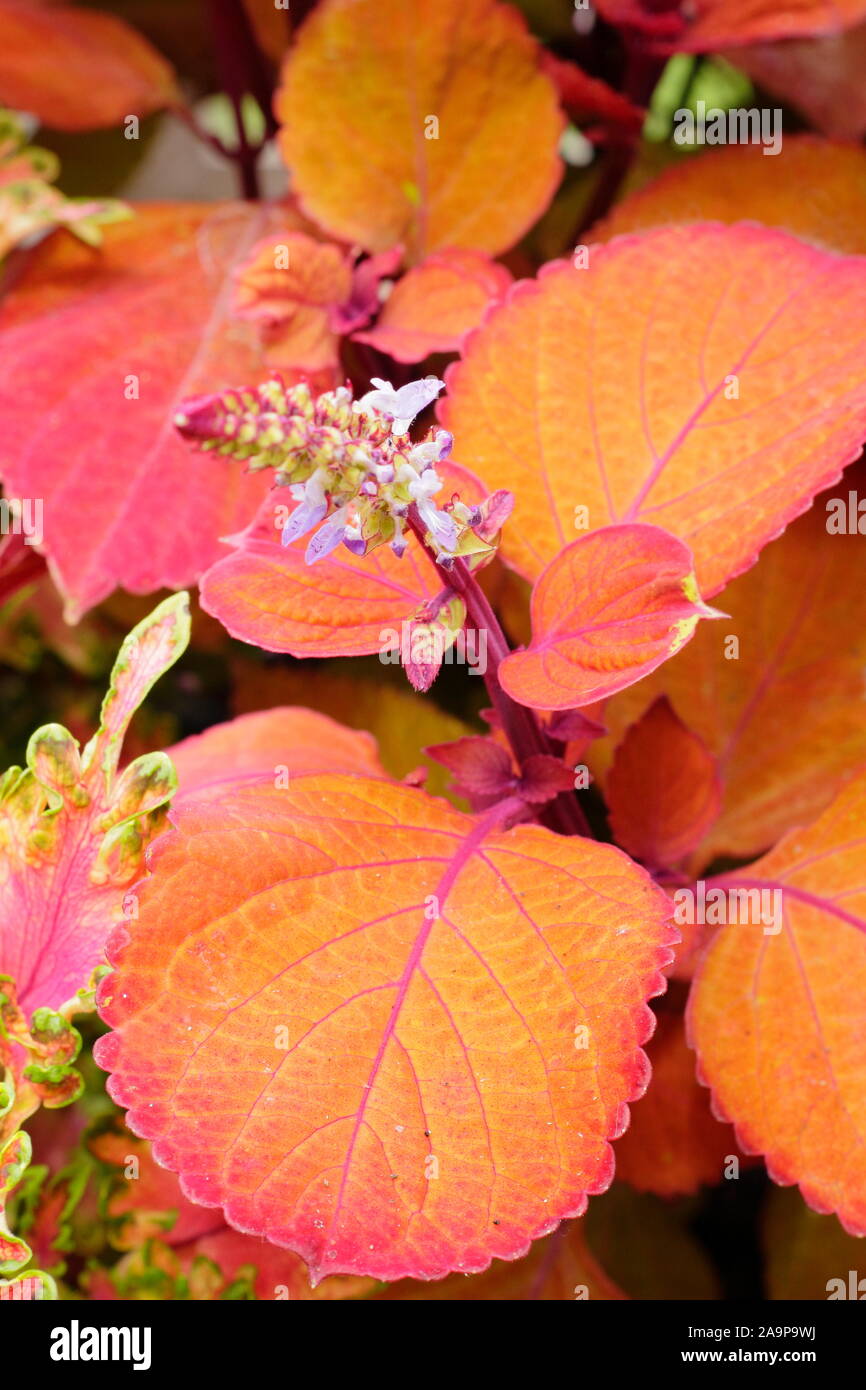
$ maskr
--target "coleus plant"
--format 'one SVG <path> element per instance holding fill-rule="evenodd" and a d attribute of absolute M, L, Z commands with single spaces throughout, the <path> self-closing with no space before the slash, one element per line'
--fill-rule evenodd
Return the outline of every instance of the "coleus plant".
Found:
<path fill-rule="evenodd" d="M 60 723 L 41 728 L 1 784 L 0 1202 L 26 1186 L 33 1117 L 78 1102 L 80 1032 L 106 1030 L 93 1049 L 127 1121 L 91 1127 L 77 1162 L 101 1177 L 103 1248 L 80 1288 L 94 1297 L 524 1297 L 623 1296 L 592 1258 L 579 1218 L 618 1170 L 635 1189 L 676 1196 L 753 1160 L 856 1236 L 865 1234 L 863 1035 L 866 739 L 862 717 L 863 597 L 858 458 L 866 433 L 863 151 L 808 137 L 789 140 L 779 162 L 734 148 L 679 165 L 603 214 L 558 260 L 511 250 L 552 203 L 565 113 L 579 115 L 615 173 L 636 142 L 648 94 L 637 81 L 623 94 L 536 43 L 513 8 L 488 0 L 419 6 L 429 62 L 412 64 L 418 35 L 395 0 L 322 0 L 301 27 L 283 66 L 274 117 L 294 196 L 274 203 L 145 207 L 107 231 L 98 254 L 60 234 L 31 251 L 0 317 L 4 473 L 10 494 L 46 497 L 43 551 L 72 620 L 120 585 L 138 593 L 199 582 L 202 609 L 232 636 L 282 659 L 372 657 L 401 666 L 418 696 L 458 664 L 487 688 L 486 724 L 422 732 L 422 702 L 346 686 L 341 724 L 308 667 L 291 696 L 123 765 L 120 747 L 134 711 L 190 639 L 185 594 L 161 602 L 123 644 L 97 731 L 84 748 Z M 830 7 L 804 5 L 782 25 L 773 6 L 609 4 L 598 4 L 649 73 L 661 54 L 824 34 Z M 0 1290 L 53 1292 L 53 1264 L 78 1177 L 64 1172 L 31 1212 L 21 1196 L 0 1220 Z M 182 101 L 169 68 L 134 36 L 62 6 L 70 32 L 118 46 L 120 89 L 87 112 L 69 89 L 58 125 L 117 122 L 131 81 L 142 113 Z M 7 160 L 40 183 L 35 211 L 87 240 L 121 209 L 101 201 L 74 211 L 50 191 L 39 152 L 15 145 Z M 41 110 L 46 65 L 3 69 L 0 97 Z M 39 4 L 0 0 L 0 34 L 46 26 Z M 9 591 L 33 583 L 34 558 L 21 543 L 0 555 Z M 800 196 L 808 180 L 823 181 L 833 216 Z M 64 395 L 46 415 L 46 382 L 63 378 Z M 396 737 L 412 750 L 399 772 L 388 752 Z"/>

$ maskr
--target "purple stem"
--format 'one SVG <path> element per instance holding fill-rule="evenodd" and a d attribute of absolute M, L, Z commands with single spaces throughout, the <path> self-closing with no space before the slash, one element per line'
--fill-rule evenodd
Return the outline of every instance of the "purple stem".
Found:
<path fill-rule="evenodd" d="M 503 688 L 498 677 L 499 665 L 510 653 L 508 642 L 493 609 L 473 573 L 464 560 L 457 558 L 447 567 L 440 564 L 435 553 L 425 542 L 426 529 L 414 505 L 408 516 L 410 527 L 434 565 L 442 582 L 459 596 L 465 604 L 468 625 L 486 634 L 488 660 L 484 678 L 487 690 L 518 765 L 522 767 L 528 757 L 539 754 L 556 755 L 555 747 L 540 724 L 533 710 L 514 701 Z M 545 823 L 562 834 L 579 834 L 591 838 L 592 832 L 575 794 L 566 793 L 557 797 L 544 810 Z"/>
<path fill-rule="evenodd" d="M 257 168 L 257 158 L 260 150 L 250 145 L 242 116 L 242 98 L 249 93 L 256 100 L 263 113 L 268 139 L 276 132 L 277 124 L 272 109 L 273 87 L 269 65 L 259 46 L 247 12 L 241 0 L 207 0 L 220 79 L 234 109 L 238 136 L 238 148 L 230 154 L 237 164 L 244 198 L 256 201 L 260 195 Z"/>

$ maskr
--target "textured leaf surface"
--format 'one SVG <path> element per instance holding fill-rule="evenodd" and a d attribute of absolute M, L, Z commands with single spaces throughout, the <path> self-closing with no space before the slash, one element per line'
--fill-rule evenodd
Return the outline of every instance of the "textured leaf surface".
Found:
<path fill-rule="evenodd" d="M 556 148 L 563 124 L 552 82 L 538 68 L 538 49 L 516 10 L 495 0 L 418 0 L 409 7 L 401 0 L 323 0 L 304 24 L 287 62 L 275 109 L 283 125 L 282 150 L 304 209 L 333 235 L 378 251 L 403 242 L 413 262 L 446 245 L 496 253 L 511 246 L 545 209 L 562 171 Z"/>
<path fill-rule="evenodd" d="M 67 5 L 45 4 L 38 0 L 0 0 L 0 100 L 7 106 L 35 113 L 50 128 L 74 131 L 118 124 L 128 115 L 144 116 L 180 98 L 172 69 L 147 41 L 115 16 Z"/>
<path fill-rule="evenodd" d="M 552 262 L 535 282 L 520 283 L 467 342 L 464 360 L 448 371 L 450 394 L 440 410 L 455 439 L 455 455 L 491 487 L 508 487 L 517 498 L 514 516 L 504 533 L 503 556 L 530 579 L 575 535 L 576 507 L 586 507 L 591 529 L 615 522 L 647 521 L 673 532 L 693 548 L 700 591 L 708 597 L 755 560 L 758 551 L 857 455 L 866 432 L 866 347 L 859 326 L 866 303 L 866 260 L 833 256 L 773 229 L 708 224 L 655 230 L 592 249 L 588 270 Z"/>
<path fill-rule="evenodd" d="M 214 1212 L 190 1201 L 182 1192 L 177 1177 L 155 1162 L 148 1145 L 123 1128 L 98 1134 L 87 1146 L 103 1165 L 114 1171 L 103 1201 L 112 1246 L 119 1251 L 140 1252 L 146 1242 L 159 1240 L 167 1250 L 153 1262 L 162 1264 L 168 1277 L 159 1286 L 159 1298 L 172 1297 L 172 1280 L 185 1276 L 197 1290 L 193 1297 L 204 1298 L 202 1262 L 210 1265 L 205 1276 L 214 1286 L 209 1297 L 217 1299 L 235 1278 L 251 1275 L 249 1281 L 258 1299 L 337 1299 L 365 1293 L 376 1287 L 371 1281 L 339 1277 L 326 1279 L 313 1292 L 305 1265 L 296 1255 L 215 1221 Z M 97 1287 L 90 1285 L 91 1297 L 115 1298 L 132 1295 L 143 1265 L 139 1254 L 121 1261 L 111 1270 L 99 1274 Z M 147 1296 L 147 1281 L 141 1280 L 140 1296 Z M 135 1159 L 134 1175 L 130 1176 L 130 1158 Z"/>
<path fill-rule="evenodd" d="M 121 649 L 102 710 L 100 729 L 80 755 L 74 738 L 58 724 L 46 725 L 30 739 L 26 769 L 11 768 L 0 782 L 0 823 L 3 851 L 0 860 L 0 972 L 14 978 L 22 1008 L 58 1008 L 87 985 L 94 968 L 104 961 L 103 949 L 111 927 L 121 920 L 124 890 L 141 874 L 145 844 L 164 819 L 164 807 L 175 787 L 173 771 L 164 754 L 145 754 L 117 775 L 122 740 L 131 717 L 157 679 L 181 655 L 189 637 L 188 597 L 183 593 L 166 600 L 128 636 Z"/>
<path fill-rule="evenodd" d="M 651 867 L 673 867 L 695 847 L 718 816 L 721 800 L 721 789 L 715 759 L 701 739 L 684 726 L 665 697 L 659 697 L 627 732 L 617 749 L 606 786 L 610 823 L 617 843 L 629 853 Z"/>
<path fill-rule="evenodd" d="M 545 570 L 531 594 L 532 640 L 528 648 L 508 655 L 499 668 L 501 683 L 514 700 L 540 709 L 565 710 L 601 700 L 646 676 L 690 639 L 700 618 L 717 616 L 699 599 L 689 549 L 675 537 L 651 525 L 625 525 L 590 533 L 566 548 Z"/>
<path fill-rule="evenodd" d="M 866 774 L 859 772 L 812 827 L 790 832 L 768 856 L 713 883 L 726 887 L 780 892 L 783 917 L 782 931 L 766 935 L 761 925 L 734 923 L 719 927 L 697 973 L 689 1008 L 690 1042 L 699 1055 L 702 1078 L 711 1087 L 718 1112 L 734 1122 L 745 1151 L 764 1153 L 771 1176 L 784 1185 L 798 1183 L 807 1202 L 818 1212 L 836 1212 L 847 1231 L 866 1235 L 866 1039 L 863 1028 L 863 993 L 866 986 L 866 860 L 863 829 L 866 816 Z"/>
<path fill-rule="evenodd" d="M 193 454 L 171 425 L 174 408 L 185 397 L 263 375 L 253 327 L 228 321 L 231 268 L 261 235 L 264 212 L 233 206 L 152 206 L 140 209 L 134 220 L 107 229 L 100 253 L 56 237 L 37 250 L 27 274 L 0 310 L 0 408 L 4 419 L 0 463 L 6 489 L 12 496 L 44 498 L 44 544 L 55 579 L 67 598 L 70 619 L 99 601 L 119 585 L 135 593 L 189 584 L 219 556 L 219 537 L 250 520 L 265 485 L 244 475 L 236 465 Z"/>
<path fill-rule="evenodd" d="M 611 23 L 635 28 L 666 50 L 706 52 L 728 45 L 743 45 L 763 40 L 774 40 L 816 34 L 836 34 L 866 18 L 866 3 L 862 0 L 788 0 L 781 6 L 774 0 L 694 0 L 688 7 L 672 0 L 598 0 L 597 9 Z"/>
<path fill-rule="evenodd" d="M 785 230 L 830 249 L 858 255 L 866 254 L 866 152 L 860 147 L 807 136 L 786 136 L 780 154 L 768 158 L 759 145 L 730 145 L 680 162 L 617 205 L 609 216 L 590 230 L 588 240 L 600 241 L 673 222 L 715 220 L 730 223 L 748 219 Z M 811 196 L 803 198 L 803 187 L 809 186 Z"/>
<path fill-rule="evenodd" d="M 354 335 L 357 340 L 371 344 L 401 362 L 419 362 L 430 353 L 456 351 L 467 333 L 477 327 L 491 302 L 501 297 L 513 281 L 507 269 L 478 252 L 447 249 L 432 254 L 400 280 L 387 300 L 374 329 Z"/>
<path fill-rule="evenodd" d="M 375 741 L 369 734 L 350 730 L 323 714 L 308 708 L 276 708 L 244 715 L 189 738 L 166 750 L 178 775 L 178 799 L 220 798 L 230 786 L 314 771 L 337 771 L 386 776 L 378 758 Z"/>
<path fill-rule="evenodd" d="M 441 592 L 442 585 L 433 566 L 413 537 L 403 557 L 397 558 L 388 546 L 380 546 L 368 555 L 359 558 L 343 547 L 312 566 L 305 562 L 303 545 L 281 546 L 280 539 L 286 505 L 292 507 L 286 490 L 275 490 L 264 499 L 257 516 L 245 532 L 230 541 L 236 548 L 205 573 L 201 585 L 201 605 L 225 626 L 231 635 L 271 651 L 286 652 L 299 657 L 352 656 L 388 650 L 383 631 L 395 632 L 399 643 L 402 623 L 410 618 L 421 603 Z M 468 502 L 480 499 L 484 490 L 465 471 L 443 463 L 438 470 L 446 484 L 440 496 L 449 497 L 448 483 Z"/>
<path fill-rule="evenodd" d="M 599 741 L 591 751 L 592 768 L 602 777 L 610 763 L 611 746 L 660 694 L 666 694 L 677 714 L 717 758 L 723 793 L 721 816 L 702 839 L 696 863 L 705 864 L 721 854 L 745 858 L 763 852 L 794 825 L 807 823 L 828 805 L 843 773 L 866 759 L 866 721 L 863 716 L 863 671 L 866 666 L 866 539 L 858 534 L 828 534 L 828 500 L 839 497 L 848 513 L 849 493 L 864 497 L 864 472 L 858 465 L 764 552 L 758 565 L 727 588 L 717 601 L 730 618 L 717 624 L 701 624 L 690 646 L 640 684 L 610 700 L 603 714 L 612 738 Z"/>
<path fill-rule="evenodd" d="M 365 1273 L 387 1279 L 482 1271 L 493 1256 L 513 1259 L 610 1181 L 613 1155 L 606 1141 L 623 1131 L 627 1102 L 642 1091 L 647 1078 L 640 1047 L 651 1025 L 645 1000 L 660 988 L 659 969 L 669 957 L 669 905 L 643 872 L 613 848 L 524 826 L 499 833 L 410 788 L 357 777 L 296 778 L 287 791 L 255 788 L 220 804 L 181 809 L 179 830 L 163 837 L 141 894 L 140 919 L 112 945 L 116 972 L 101 994 L 102 1015 L 116 1031 L 98 1044 L 100 1064 L 113 1072 L 109 1085 L 135 1132 L 153 1140 L 156 1159 L 181 1173 L 185 1194 L 205 1204 L 222 1205 L 231 1224 L 297 1251 L 317 1278 L 329 1272 Z"/>

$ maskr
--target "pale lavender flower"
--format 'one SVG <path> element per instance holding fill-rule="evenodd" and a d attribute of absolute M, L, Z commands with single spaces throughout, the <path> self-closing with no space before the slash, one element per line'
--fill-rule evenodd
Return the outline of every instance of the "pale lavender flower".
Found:
<path fill-rule="evenodd" d="M 294 485 L 291 489 L 293 496 L 300 497 L 300 504 L 292 513 L 282 531 L 281 540 L 282 545 L 287 546 L 309 532 L 327 516 L 328 504 L 324 484 L 327 475 L 317 469 L 304 485 Z"/>
<path fill-rule="evenodd" d="M 346 534 L 347 524 L 348 505 L 344 505 L 336 510 L 320 529 L 315 533 L 309 542 L 305 554 L 305 562 L 310 565 L 326 557 L 344 541 Z"/>
<path fill-rule="evenodd" d="M 365 414 L 371 409 L 390 417 L 393 422 L 391 431 L 395 434 L 405 434 L 417 415 L 429 404 L 436 399 L 445 386 L 444 382 L 432 375 L 423 379 L 408 383 L 396 390 L 389 381 L 372 377 L 372 384 L 376 389 L 365 394 L 357 403 L 358 408 Z"/>
<path fill-rule="evenodd" d="M 434 494 L 442 488 L 442 482 L 432 467 L 428 467 L 417 478 L 408 484 L 408 490 L 416 505 L 420 516 L 431 535 L 438 550 L 445 552 L 452 552 L 457 545 L 458 531 L 455 519 L 435 506 L 432 499 Z"/>

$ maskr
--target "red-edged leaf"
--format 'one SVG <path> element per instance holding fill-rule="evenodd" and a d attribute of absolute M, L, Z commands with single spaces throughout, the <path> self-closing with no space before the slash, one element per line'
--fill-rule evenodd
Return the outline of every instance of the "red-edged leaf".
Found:
<path fill-rule="evenodd" d="M 528 648 L 508 655 L 498 670 L 505 691 L 521 703 L 542 709 L 565 710 L 599 701 L 644 677 L 688 642 L 700 618 L 720 616 L 699 600 L 690 550 L 673 536 L 655 526 L 625 525 L 590 533 L 566 548 L 543 572 L 531 595 L 532 641 Z"/>
<path fill-rule="evenodd" d="M 610 823 L 617 842 L 631 855 L 654 868 L 674 866 L 697 846 L 718 815 L 721 803 L 721 786 L 716 760 L 701 738 L 691 732 L 676 714 L 666 697 L 660 697 L 628 731 L 616 751 L 606 786 Z"/>
<path fill-rule="evenodd" d="M 812 827 L 791 831 L 769 855 L 706 886 L 706 916 L 711 925 L 710 887 L 722 889 L 729 923 L 719 927 L 699 968 L 689 1005 L 690 1042 L 699 1055 L 702 1079 L 711 1087 L 718 1113 L 734 1122 L 743 1148 L 765 1155 L 770 1175 L 782 1185 L 798 1184 L 807 1202 L 818 1212 L 836 1212 L 847 1231 L 866 1235 L 866 1038 L 863 1027 L 863 996 L 866 985 L 866 860 L 863 830 L 866 813 L 866 772 L 859 772 Z M 731 900 L 731 891 L 753 894 L 752 900 Z"/>
<path fill-rule="evenodd" d="M 866 253 L 866 152 L 862 147 L 824 140 L 810 135 L 786 136 L 780 154 L 766 158 L 760 145 L 732 145 L 678 162 L 647 185 L 621 201 L 604 220 L 596 224 L 587 235 L 593 241 L 610 241 L 613 237 L 669 223 L 714 220 L 731 223 L 746 219 L 783 229 L 830 249 L 860 255 Z M 820 197 L 803 199 L 803 185 L 820 187 Z"/>
<path fill-rule="evenodd" d="M 703 836 L 691 868 L 696 869 L 721 855 L 748 859 L 767 850 L 792 826 L 810 822 L 829 804 L 844 773 L 866 760 L 866 722 L 863 717 L 863 672 L 866 667 L 866 543 L 857 529 L 860 508 L 866 515 L 866 472 L 858 465 L 764 552 L 757 566 L 730 585 L 717 601 L 731 617 L 718 625 L 700 626 L 690 646 L 640 684 L 614 698 L 604 710 L 612 738 L 597 742 L 591 753 L 592 768 L 603 777 L 610 762 L 613 746 L 656 698 L 666 694 L 678 716 L 717 758 L 724 793 L 720 816 Z"/>
<path fill-rule="evenodd" d="M 212 567 L 201 580 L 201 605 L 222 623 L 231 635 L 270 651 L 287 652 L 298 657 L 370 654 L 399 646 L 402 627 L 421 605 L 441 592 L 442 586 L 433 565 L 413 539 L 400 559 L 386 546 L 380 546 L 366 556 L 359 558 L 343 547 L 312 566 L 305 562 L 303 545 L 281 546 L 280 539 L 289 497 L 279 488 L 266 497 L 256 518 L 246 531 L 230 541 L 235 550 Z M 484 488 L 464 470 L 448 462 L 438 467 L 444 482 L 443 501 L 455 490 L 468 503 L 484 497 Z"/>
<path fill-rule="evenodd" d="M 431 254 L 418 266 L 411 269 L 394 287 L 374 328 L 354 335 L 357 341 L 368 343 L 401 362 L 412 363 L 420 361 L 431 353 L 457 351 L 467 333 L 478 326 L 490 304 L 501 297 L 513 281 L 508 270 L 479 252 L 448 249 Z"/>
<path fill-rule="evenodd" d="M 33 0 L 0 0 L 0 101 L 7 106 L 35 113 L 47 126 L 72 131 L 119 124 L 127 115 L 143 116 L 181 99 L 171 67 L 144 38 L 117 17 L 88 9 Z"/>
<path fill-rule="evenodd" d="M 283 125 L 281 146 L 303 209 L 336 237 L 377 251 L 404 243 L 413 262 L 446 245 L 497 253 L 510 247 L 545 209 L 562 172 L 557 150 L 563 122 L 552 83 L 538 67 L 538 48 L 516 10 L 495 0 L 418 0 L 409 7 L 401 0 L 322 0 L 305 22 L 288 57 L 275 109 Z"/>
<path fill-rule="evenodd" d="M 774 0 L 692 0 L 685 6 L 678 0 L 596 0 L 596 9 L 611 23 L 637 30 L 645 40 L 666 51 L 708 52 L 729 45 L 743 45 L 763 40 L 774 40 L 814 34 L 836 34 L 866 18 L 866 3 L 862 0 L 789 0 L 781 6 Z"/>
<path fill-rule="evenodd" d="M 647 1078 L 640 1047 L 652 1026 L 645 1000 L 661 988 L 660 968 L 670 956 L 669 903 L 642 871 L 612 847 L 527 826 L 495 831 L 492 816 L 475 822 L 415 789 L 362 777 L 316 776 L 294 779 L 287 790 L 255 787 L 222 803 L 181 808 L 178 830 L 162 837 L 141 895 L 141 916 L 113 940 L 115 974 L 100 993 L 101 1012 L 114 1031 L 97 1044 L 99 1062 L 114 1074 L 108 1084 L 134 1131 L 153 1140 L 156 1159 L 180 1173 L 189 1198 L 224 1208 L 229 1223 L 298 1252 L 317 1279 L 330 1272 L 367 1273 L 387 1280 L 483 1270 L 494 1256 L 513 1259 L 609 1183 L 614 1162 L 608 1142 L 625 1128 L 628 1102 L 643 1091 Z"/>
<path fill-rule="evenodd" d="M 561 102 L 572 118 L 580 125 L 588 125 L 590 135 L 634 137 L 641 131 L 646 112 L 604 82 L 591 76 L 576 64 L 545 51 L 542 58 L 542 66 L 557 88 Z"/>
<path fill-rule="evenodd" d="M 866 343 L 858 327 L 866 311 L 866 259 L 831 255 L 778 231 L 749 225 L 696 224 L 658 229 L 592 249 L 587 270 L 556 262 L 543 269 L 537 282 L 521 282 L 466 343 L 464 360 L 447 371 L 450 393 L 440 411 L 455 436 L 455 455 L 492 487 L 507 487 L 516 497 L 515 515 L 503 536 L 502 557 L 533 579 L 580 528 L 643 520 L 664 527 L 691 545 L 701 592 L 707 597 L 755 560 L 758 551 L 858 454 L 866 432 Z"/>
<path fill-rule="evenodd" d="M 385 776 L 371 735 L 349 729 L 330 718 L 311 709 L 280 707 L 244 715 L 180 742 L 167 750 L 178 776 L 178 795 L 174 804 L 183 799 L 221 798 L 228 788 L 269 778 L 273 780 L 314 771 L 340 771 Z"/>
<path fill-rule="evenodd" d="M 145 754 L 117 774 L 122 741 L 131 718 L 158 677 L 180 656 L 189 638 L 188 596 L 182 593 L 166 600 L 124 640 L 103 706 L 99 730 L 80 755 L 77 741 L 60 725 L 50 724 L 35 732 L 28 745 L 26 770 L 11 768 L 0 782 L 0 818 L 3 846 L 0 861 L 0 972 L 15 979 L 22 1008 L 26 1011 L 38 1006 L 57 1009 L 86 986 L 94 969 L 104 961 L 103 948 L 111 927 L 122 919 L 124 890 L 141 874 L 144 846 L 164 822 L 164 809 L 175 788 L 174 771 L 164 753 Z"/>
<path fill-rule="evenodd" d="M 177 403 L 190 395 L 262 375 L 254 328 L 228 321 L 232 266 L 261 235 L 268 212 L 237 206 L 154 206 L 140 209 L 134 220 L 108 228 L 99 254 L 68 239 L 52 238 L 36 251 L 27 274 L 0 310 L 0 409 L 4 418 L 0 462 L 7 495 L 44 498 L 44 545 L 55 580 L 67 597 L 70 621 L 120 585 L 135 593 L 188 584 L 219 556 L 219 537 L 251 519 L 265 484 L 244 476 L 236 465 L 193 455 L 171 424 Z"/>
<path fill-rule="evenodd" d="M 251 1285 L 258 1299 L 337 1299 L 369 1292 L 376 1287 L 370 1281 L 337 1277 L 325 1280 L 314 1293 L 305 1265 L 298 1257 L 267 1242 L 240 1233 L 214 1220 L 214 1212 L 190 1201 L 183 1193 L 176 1176 L 155 1162 L 149 1145 L 132 1135 L 123 1125 L 97 1134 L 88 1143 L 88 1149 L 109 1170 L 110 1184 L 102 1199 L 112 1247 L 121 1251 L 139 1251 L 147 1242 L 158 1241 L 172 1249 L 176 1263 L 163 1261 L 166 1272 L 184 1274 L 198 1285 L 195 1297 L 205 1297 L 204 1281 L 196 1278 L 204 1261 L 211 1267 L 212 1299 L 220 1298 L 234 1278 L 252 1274 Z M 89 1281 L 91 1296 L 116 1298 L 132 1292 L 140 1266 L 134 1257 L 121 1262 L 107 1275 L 108 1283 L 95 1286 Z M 160 1289 L 160 1297 L 169 1297 L 170 1281 Z"/>
<path fill-rule="evenodd" d="M 740 1154 L 732 1128 L 713 1117 L 707 1093 L 696 1078 L 696 1057 L 686 1043 L 684 1022 L 680 1014 L 661 1010 L 657 1029 L 646 1050 L 652 1064 L 652 1081 L 644 1098 L 633 1108 L 630 1126 L 617 1146 L 617 1177 L 637 1189 L 668 1197 L 695 1193 L 702 1184 L 717 1185 L 727 1176 L 726 1165 L 733 1156 L 739 1165 L 750 1161 Z"/>

